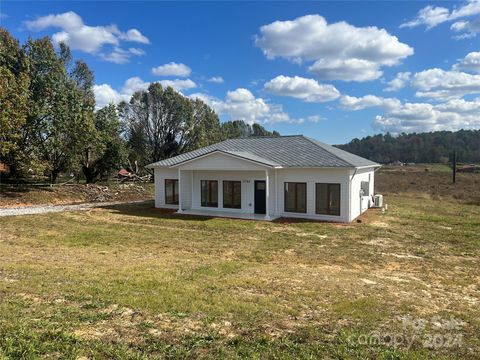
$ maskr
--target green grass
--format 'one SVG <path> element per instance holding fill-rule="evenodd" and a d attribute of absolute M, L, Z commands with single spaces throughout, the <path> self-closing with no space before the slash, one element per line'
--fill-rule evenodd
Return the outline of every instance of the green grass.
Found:
<path fill-rule="evenodd" d="M 265 222 L 187 217 L 166 214 L 152 208 L 152 204 L 121 206 L 89 211 L 2 218 L 0 238 L 0 358 L 124 358 L 325 358 L 475 358 L 480 351 L 480 318 L 479 303 L 480 207 L 449 200 L 442 201 L 403 195 L 391 195 L 386 198 L 389 212 L 370 211 L 360 224 L 346 226 L 315 222 Z M 420 335 L 402 327 L 401 316 L 431 320 L 455 318 L 465 322 L 452 333 L 462 335 L 462 346 L 425 348 L 422 339 L 430 334 L 448 335 L 453 332 L 430 327 Z M 364 344 L 360 340 L 379 332 L 383 334 L 418 335 L 412 345 Z"/>

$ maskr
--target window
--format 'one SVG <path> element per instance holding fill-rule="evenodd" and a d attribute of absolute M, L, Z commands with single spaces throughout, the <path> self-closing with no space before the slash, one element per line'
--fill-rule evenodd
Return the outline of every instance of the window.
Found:
<path fill-rule="evenodd" d="M 340 184 L 316 183 L 316 214 L 331 215 L 340 216 Z"/>
<path fill-rule="evenodd" d="M 223 181 L 223 208 L 234 208 L 241 209 L 241 181 Z"/>
<path fill-rule="evenodd" d="M 218 207 L 218 181 L 210 180 L 201 180 L 201 206 L 206 207 Z"/>
<path fill-rule="evenodd" d="M 293 212 L 306 213 L 306 183 L 286 182 L 284 191 L 285 195 L 284 200 L 284 210 L 287 212 Z"/>
<path fill-rule="evenodd" d="M 179 204 L 178 187 L 178 180 L 176 179 L 165 179 L 165 203 L 168 204 L 177 205 Z"/>

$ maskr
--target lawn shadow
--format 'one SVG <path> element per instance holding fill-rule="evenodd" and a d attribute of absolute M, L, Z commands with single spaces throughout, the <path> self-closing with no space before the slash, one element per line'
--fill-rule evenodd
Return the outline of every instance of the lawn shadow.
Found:
<path fill-rule="evenodd" d="M 208 216 L 202 216 L 182 214 L 177 214 L 175 209 L 155 208 L 153 199 L 136 203 L 129 203 L 114 205 L 99 206 L 98 208 L 106 209 L 122 215 L 135 216 L 146 218 L 162 219 L 171 219 L 191 221 L 204 221 L 213 219 L 216 217 Z"/>

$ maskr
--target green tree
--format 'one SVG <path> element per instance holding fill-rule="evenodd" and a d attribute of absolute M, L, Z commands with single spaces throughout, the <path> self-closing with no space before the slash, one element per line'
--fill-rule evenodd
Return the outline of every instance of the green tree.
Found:
<path fill-rule="evenodd" d="M 222 138 L 227 139 L 244 137 L 257 136 L 281 136 L 276 130 L 271 132 L 265 129 L 264 127 L 257 123 L 255 123 L 252 125 L 246 123 L 242 120 L 236 120 L 232 121 L 227 121 L 222 124 Z"/>
<path fill-rule="evenodd" d="M 82 151 L 85 143 L 91 138 L 94 131 L 93 114 L 95 102 L 92 88 L 93 84 L 93 74 L 85 63 L 78 61 L 71 66 L 71 55 L 67 46 L 61 43 L 59 53 L 56 52 L 49 38 L 45 37 L 37 40 L 28 40 L 24 48 L 25 53 L 29 61 L 30 89 L 30 99 L 29 112 L 24 129 L 24 140 L 21 145 L 23 153 L 36 160 L 54 182 L 60 172 L 79 168 L 79 155 Z"/>
<path fill-rule="evenodd" d="M 0 158 L 11 166 L 14 171 L 18 166 L 19 143 L 22 137 L 22 128 L 26 122 L 29 96 L 29 77 L 27 71 L 27 63 L 21 48 L 17 40 L 12 37 L 6 29 L 0 27 L 0 104 L 1 108 L 0 115 Z"/>
<path fill-rule="evenodd" d="M 205 104 L 200 99 L 193 100 L 183 96 L 170 87 L 164 88 L 158 83 L 154 83 L 149 86 L 148 90 L 136 92 L 132 97 L 129 103 L 123 103 L 119 106 L 121 118 L 126 128 L 125 132 L 130 152 L 129 159 L 133 161 L 139 161 L 141 165 L 180 154 L 187 151 L 219 141 L 221 136 L 220 122 L 217 115 Z"/>
<path fill-rule="evenodd" d="M 95 112 L 95 131 L 91 133 L 88 144 L 85 148 L 82 155 L 81 164 L 82 170 L 87 182 L 90 183 L 95 181 L 103 176 L 108 176 L 114 169 L 119 169 L 125 160 L 126 156 L 125 147 L 123 141 L 120 136 L 121 132 L 120 122 L 115 105 L 111 104 Z"/>

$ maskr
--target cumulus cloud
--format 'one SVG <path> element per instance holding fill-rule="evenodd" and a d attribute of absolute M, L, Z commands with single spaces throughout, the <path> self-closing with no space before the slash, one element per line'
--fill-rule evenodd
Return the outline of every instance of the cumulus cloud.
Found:
<path fill-rule="evenodd" d="M 192 98 L 199 98 L 213 108 L 218 114 L 227 116 L 230 120 L 243 120 L 249 124 L 258 123 L 275 123 L 282 122 L 295 123 L 302 122 L 302 119 L 292 119 L 283 109 L 281 105 L 269 103 L 262 98 L 257 98 L 247 89 L 243 88 L 239 88 L 232 91 L 228 91 L 224 100 L 201 93 L 196 93 L 189 96 Z"/>
<path fill-rule="evenodd" d="M 111 103 L 116 104 L 122 101 L 129 101 L 134 92 L 148 89 L 151 83 L 145 81 L 138 77 L 132 77 L 127 79 L 121 89 L 118 91 L 112 88 L 111 85 L 107 84 L 94 85 L 94 91 L 96 102 L 96 108 L 99 109 Z M 165 87 L 171 87 L 178 91 L 189 89 L 196 87 L 195 83 L 189 79 L 177 79 L 173 80 L 164 80 L 158 81 Z"/>
<path fill-rule="evenodd" d="M 373 95 L 366 95 L 362 97 L 356 97 L 345 95 L 340 100 L 340 104 L 345 110 L 356 111 L 371 107 L 378 107 L 383 108 L 389 110 L 398 108 L 401 104 L 400 100 L 393 98 L 386 98 L 380 97 Z"/>
<path fill-rule="evenodd" d="M 94 91 L 96 102 L 96 108 L 98 109 L 102 108 L 110 103 L 117 104 L 122 101 L 129 101 L 132 95 L 137 91 L 146 90 L 151 83 L 144 81 L 138 77 L 133 77 L 126 80 L 123 86 L 120 91 L 114 89 L 108 84 L 94 85 L 93 89 Z"/>
<path fill-rule="evenodd" d="M 389 92 L 397 91 L 402 89 L 403 88 L 408 85 L 411 76 L 411 72 L 399 72 L 395 77 L 395 78 L 388 82 L 388 86 L 384 89 L 384 91 Z"/>
<path fill-rule="evenodd" d="M 442 7 L 437 7 L 429 5 L 419 11 L 416 17 L 413 19 L 400 25 L 401 28 L 410 27 L 408 28 L 424 25 L 428 28 L 434 27 L 444 22 L 449 20 L 450 14 L 449 9 Z"/>
<path fill-rule="evenodd" d="M 380 29 L 376 27 L 356 27 L 344 22 L 329 24 L 321 15 L 307 15 L 288 21 L 276 21 L 260 28 L 260 35 L 256 36 L 255 43 L 263 52 L 266 57 L 270 59 L 281 57 L 297 63 L 314 62 L 308 69 L 321 79 L 353 81 L 364 81 L 378 79 L 382 74 L 381 67 L 397 65 L 402 59 L 413 54 L 413 48 L 399 41 L 397 37 L 390 34 L 384 29 Z"/>
<path fill-rule="evenodd" d="M 472 52 L 468 54 L 461 60 L 456 64 L 453 67 L 454 70 L 462 70 L 472 72 L 480 73 L 480 52 Z"/>
<path fill-rule="evenodd" d="M 125 50 L 120 48 L 121 41 L 136 42 L 148 45 L 149 41 L 141 32 L 136 29 L 131 29 L 126 32 L 121 32 L 115 25 L 101 26 L 90 26 L 85 24 L 80 16 L 74 12 L 71 11 L 60 14 L 52 14 L 40 17 L 34 20 L 27 21 L 23 22 L 27 29 L 34 31 L 40 31 L 49 28 L 56 28 L 62 30 L 52 35 L 52 40 L 56 43 L 64 42 L 72 49 L 100 56 L 103 60 L 119 63 L 125 63 L 133 55 L 138 55 L 138 51 Z M 103 51 L 105 46 L 114 46 L 113 51 L 109 52 Z"/>
<path fill-rule="evenodd" d="M 175 79 L 173 80 L 160 80 L 159 82 L 165 87 L 171 87 L 176 90 L 179 91 L 185 90 L 192 89 L 197 87 L 197 84 L 193 81 L 189 79 Z"/>
<path fill-rule="evenodd" d="M 480 16 L 473 20 L 464 21 L 464 20 L 456 22 L 451 25 L 451 30 L 459 34 L 454 36 L 454 39 L 460 40 L 463 39 L 467 39 L 475 37 L 480 31 Z"/>
<path fill-rule="evenodd" d="M 475 36 L 480 30 L 480 17 L 473 21 L 467 20 L 459 20 L 465 18 L 480 15 L 480 0 L 469 0 L 462 5 L 451 10 L 447 8 L 429 5 L 420 10 L 415 18 L 400 25 L 400 27 L 406 27 L 411 28 L 424 25 L 428 30 L 445 22 L 458 20 L 454 23 L 451 26 L 451 30 L 461 34 L 455 36 L 454 38 L 459 39 L 469 38 Z"/>
<path fill-rule="evenodd" d="M 333 85 L 327 84 L 319 84 L 316 80 L 295 76 L 296 77 L 291 77 L 280 75 L 269 81 L 264 86 L 265 90 L 277 96 L 287 96 L 300 99 L 306 102 L 325 102 L 334 100 L 340 97 L 340 93 Z"/>
<path fill-rule="evenodd" d="M 474 75 L 458 71 L 448 71 L 437 68 L 434 68 L 416 73 L 412 78 L 411 85 L 418 90 L 415 96 L 439 100 L 443 100 L 462 97 L 466 95 L 480 93 L 480 75 Z"/>
<path fill-rule="evenodd" d="M 223 77 L 219 76 L 214 76 L 212 77 L 211 77 L 207 80 L 208 82 L 217 83 L 224 83 L 224 81 Z"/>
<path fill-rule="evenodd" d="M 152 72 L 154 75 L 163 76 L 171 76 L 188 77 L 191 73 L 191 69 L 186 65 L 182 63 L 179 63 L 171 62 L 167 64 L 152 68 Z"/>
<path fill-rule="evenodd" d="M 113 51 L 112 51 L 108 53 L 99 53 L 99 56 L 103 59 L 107 61 L 119 64 L 123 64 L 129 62 L 130 58 L 132 55 L 139 56 L 146 54 L 145 53 L 142 49 L 134 48 L 130 48 L 127 50 L 125 50 L 119 47 L 114 47 Z"/>
<path fill-rule="evenodd" d="M 111 103 L 116 104 L 123 100 L 127 101 L 127 98 L 123 98 L 119 92 L 115 90 L 108 84 L 103 84 L 99 85 L 94 85 L 93 89 L 94 91 L 96 103 L 96 110 L 104 107 Z"/>
<path fill-rule="evenodd" d="M 149 44 L 150 42 L 148 38 L 142 34 L 139 30 L 135 29 L 131 29 L 124 33 L 119 33 L 119 38 L 126 41 L 142 43 L 143 44 Z"/>
<path fill-rule="evenodd" d="M 478 115 L 480 112 L 480 97 L 472 101 L 467 101 L 463 99 L 456 99 L 448 101 L 444 103 L 434 105 L 427 103 L 406 103 L 385 113 L 386 114 L 376 116 L 374 123 L 374 127 L 379 130 L 385 132 L 399 133 L 404 132 L 415 132 L 438 131 L 444 130 L 455 131 L 462 129 L 478 129 L 480 126 L 480 118 Z"/>

